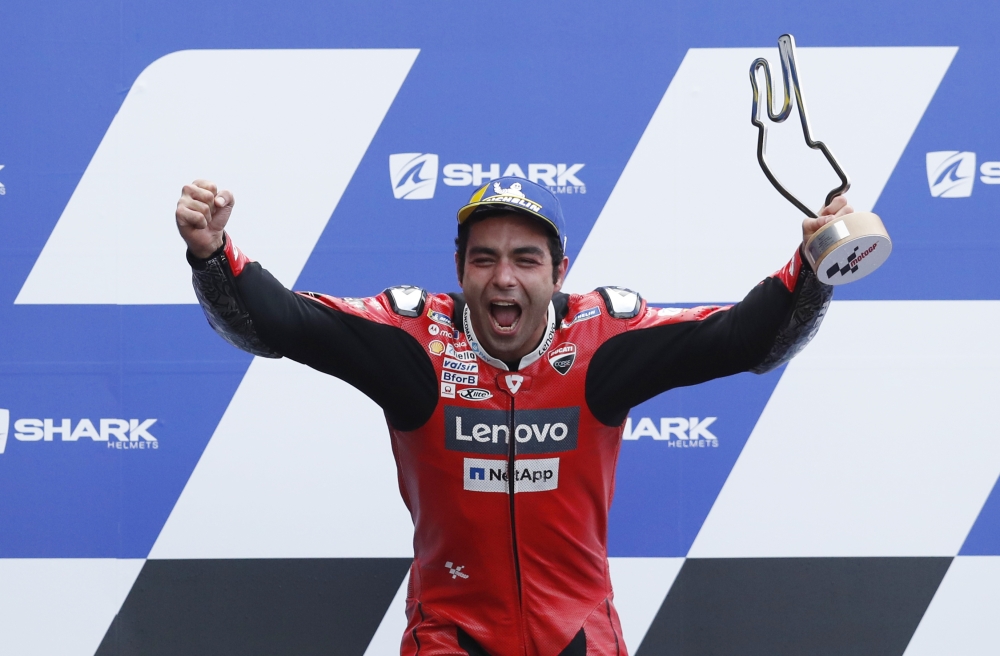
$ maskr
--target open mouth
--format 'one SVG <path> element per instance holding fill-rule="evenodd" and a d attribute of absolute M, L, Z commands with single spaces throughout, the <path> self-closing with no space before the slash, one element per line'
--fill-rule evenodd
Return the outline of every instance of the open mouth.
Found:
<path fill-rule="evenodd" d="M 521 308 L 516 302 L 508 301 L 495 301 L 490 304 L 490 314 L 494 329 L 501 333 L 514 331 L 518 325 L 522 312 Z"/>

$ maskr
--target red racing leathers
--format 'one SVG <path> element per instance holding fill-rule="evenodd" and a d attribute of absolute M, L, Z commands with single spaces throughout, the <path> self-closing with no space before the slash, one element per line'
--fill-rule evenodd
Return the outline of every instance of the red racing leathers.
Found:
<path fill-rule="evenodd" d="M 197 294 L 213 327 L 232 343 L 263 356 L 285 355 L 350 382 L 379 403 L 386 413 L 401 493 L 414 522 L 414 554 L 407 600 L 408 627 L 402 642 L 402 654 L 480 654 L 533 656 L 627 654 L 613 600 L 606 550 L 608 514 L 614 491 L 615 468 L 625 419 L 630 407 L 670 388 L 749 370 L 766 371 L 786 361 L 814 335 L 832 293 L 802 263 L 799 255 L 733 307 L 651 308 L 634 292 L 608 287 L 583 295 L 557 294 L 550 306 L 547 329 L 540 345 L 513 370 L 481 349 L 461 295 L 430 294 L 413 287 L 394 287 L 373 298 L 357 299 L 290 293 L 228 242 L 208 260 L 192 260 Z"/>

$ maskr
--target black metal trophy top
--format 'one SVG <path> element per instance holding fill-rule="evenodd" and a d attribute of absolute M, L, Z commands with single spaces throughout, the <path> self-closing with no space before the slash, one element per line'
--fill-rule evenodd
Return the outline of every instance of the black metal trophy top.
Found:
<path fill-rule="evenodd" d="M 766 146 L 766 125 L 759 117 L 759 94 L 756 78 L 757 69 L 763 68 L 766 80 L 767 108 L 768 117 L 775 123 L 785 122 L 792 110 L 790 90 L 794 90 L 795 98 L 801 122 L 805 142 L 811 149 L 820 150 L 841 180 L 841 184 L 829 192 L 824 203 L 828 206 L 834 198 L 846 192 L 851 187 L 849 178 L 827 146 L 821 141 L 813 140 L 799 81 L 795 60 L 795 40 L 791 34 L 783 34 L 778 40 L 784 87 L 784 100 L 781 110 L 777 113 L 773 111 L 773 85 L 768 61 L 763 58 L 756 59 L 752 64 L 750 70 L 750 78 L 753 94 L 752 116 L 750 121 L 758 128 L 757 159 L 764 173 L 778 192 L 809 217 L 816 218 L 817 214 L 799 200 L 784 187 L 770 169 L 765 156 Z"/>

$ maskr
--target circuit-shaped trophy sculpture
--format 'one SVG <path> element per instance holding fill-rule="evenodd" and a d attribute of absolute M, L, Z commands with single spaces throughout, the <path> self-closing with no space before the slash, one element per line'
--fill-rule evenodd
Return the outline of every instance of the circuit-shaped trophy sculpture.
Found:
<path fill-rule="evenodd" d="M 804 248 L 805 257 L 821 281 L 830 285 L 839 285 L 860 279 L 877 269 L 888 257 L 892 248 L 892 243 L 880 218 L 872 212 L 855 212 L 838 218 L 825 225 L 810 237 Z M 750 77 L 753 94 L 752 123 L 758 128 L 757 159 L 765 175 L 778 192 L 809 217 L 817 219 L 817 214 L 784 187 L 770 169 L 766 157 L 767 126 L 760 116 L 760 100 L 756 77 L 757 71 L 763 68 L 766 84 L 766 103 L 768 119 L 776 123 L 782 123 L 790 116 L 792 107 L 790 94 L 793 90 L 806 144 L 812 149 L 821 151 L 839 178 L 841 184 L 827 194 L 824 205 L 829 205 L 833 199 L 847 191 L 850 186 L 850 179 L 824 142 L 813 140 L 803 97 L 795 59 L 795 41 L 793 35 L 785 34 L 778 38 L 784 88 L 784 102 L 779 112 L 773 112 L 773 87 L 769 64 L 765 58 L 758 58 L 751 64 Z"/>

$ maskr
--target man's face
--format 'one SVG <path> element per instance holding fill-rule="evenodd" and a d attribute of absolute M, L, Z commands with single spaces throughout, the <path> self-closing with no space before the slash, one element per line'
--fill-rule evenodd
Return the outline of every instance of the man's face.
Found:
<path fill-rule="evenodd" d="M 560 289 L 568 264 L 568 257 L 559 264 L 557 280 L 553 282 L 553 265 L 548 245 L 548 232 L 538 220 L 520 214 L 512 213 L 488 218 L 472 225 L 469 236 L 464 273 L 459 271 L 459 277 L 476 335 L 490 354 L 504 361 L 515 361 L 533 350 L 541 340 L 546 326 L 548 305 L 553 294 Z"/>

